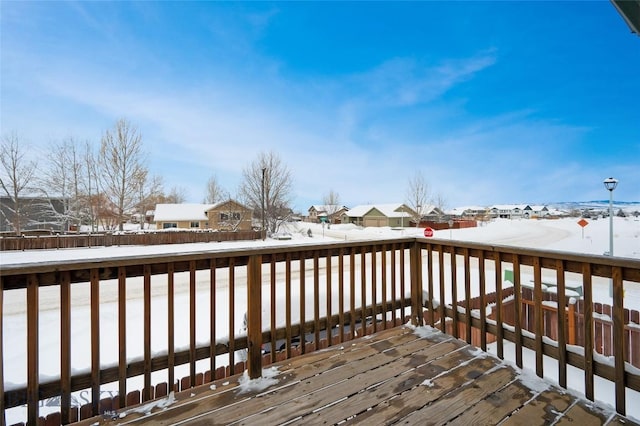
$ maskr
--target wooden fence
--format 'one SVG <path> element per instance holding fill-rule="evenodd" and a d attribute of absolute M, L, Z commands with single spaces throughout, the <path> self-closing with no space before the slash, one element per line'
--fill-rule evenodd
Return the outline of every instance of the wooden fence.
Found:
<path fill-rule="evenodd" d="M 593 328 L 594 350 L 599 354 L 606 356 L 613 356 L 615 352 L 613 333 L 614 328 L 613 315 L 613 306 L 600 303 L 593 303 L 591 310 L 593 314 Z M 625 308 L 623 313 L 624 335 L 624 361 L 640 369 L 640 311 Z M 570 345 L 585 346 L 585 301 L 580 299 L 567 299 L 565 307 L 565 334 Z M 559 333 L 559 307 L 557 294 L 544 292 L 542 309 L 544 335 L 557 342 Z M 522 291 L 522 305 L 520 323 L 523 330 L 533 332 L 535 325 L 535 305 L 533 301 L 533 289 L 525 288 Z M 504 320 L 506 324 L 515 325 L 513 299 L 503 304 Z"/>
<path fill-rule="evenodd" d="M 23 236 L 18 237 L 10 236 L 0 237 L 0 251 L 19 250 L 52 249 L 74 248 L 104 246 L 149 245 L 195 243 L 230 241 L 262 239 L 262 233 L 258 231 L 238 231 L 234 232 L 222 231 L 182 231 L 150 232 L 146 231 L 138 233 L 108 233 Z"/>
<path fill-rule="evenodd" d="M 61 412 L 47 415 L 48 424 L 64 424 L 144 401 L 246 369 L 250 378 L 260 377 L 264 364 L 348 340 L 356 331 L 359 336 L 412 321 L 415 325 L 428 324 L 470 342 L 475 334 L 479 348 L 487 350 L 488 337 L 493 336 L 499 358 L 504 358 L 504 341 L 514 342 L 516 363 L 521 369 L 523 347 L 536 351 L 535 373 L 543 377 L 543 355 L 558 360 L 558 383 L 566 388 L 568 364 L 584 370 L 585 396 L 593 401 L 595 374 L 615 383 L 616 410 L 623 415 L 626 409 L 625 389 L 640 391 L 640 376 L 625 368 L 624 285 L 640 285 L 640 261 L 602 256 L 589 256 L 423 238 L 398 239 L 229 250 L 215 249 L 146 256 L 142 259 L 127 257 L 20 265 L 3 265 L 0 269 L 0 306 L 24 313 L 25 329 L 15 327 L 9 331 L 27 346 L 0 345 L 0 412 L 26 404 L 26 423 L 37 424 L 43 400 L 58 399 Z M 584 291 L 584 354 L 569 349 L 566 329 L 560 326 L 553 345 L 546 340 L 541 276 L 550 270 L 556 273 L 560 307 L 565 305 L 565 274 L 580 274 Z M 613 364 L 605 363 L 594 357 L 596 342 L 595 324 L 601 319 L 592 309 L 593 280 L 612 279 L 614 299 L 612 312 Z M 504 303 L 510 293 L 514 300 L 514 318 L 522 318 L 523 303 L 521 273 L 526 269 L 534 275 L 532 332 L 528 333 L 517 320 L 512 327 L 506 319 Z M 88 336 L 82 338 L 81 351 L 90 351 L 89 365 L 77 365 L 72 322 L 79 309 L 87 311 Z M 41 334 L 54 338 L 60 351 L 58 375 L 47 372 L 46 380 L 40 374 L 50 353 L 39 346 Z M 26 353 L 25 379 L 6 381 L 6 375 L 17 371 L 7 361 L 21 356 Z M 514 286 L 503 286 L 503 269 L 513 270 Z M 7 315 L 0 315 L 0 340 L 7 335 Z M 78 406 L 72 402 L 76 392 L 85 392 L 86 404 Z M 107 385 L 116 387 L 115 396 L 105 397 L 102 392 Z M 566 323 L 565 310 L 558 311 L 558 324 Z M 487 313 L 486 307 L 493 303 L 495 316 Z M 132 326 L 140 335 L 131 340 Z M 115 360 L 105 358 L 112 348 Z M 185 367 L 185 378 L 177 371 Z M 139 342 L 139 352 L 131 347 Z"/>

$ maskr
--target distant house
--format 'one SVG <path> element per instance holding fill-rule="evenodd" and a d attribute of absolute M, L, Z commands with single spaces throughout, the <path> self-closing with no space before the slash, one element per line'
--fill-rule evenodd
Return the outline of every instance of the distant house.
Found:
<path fill-rule="evenodd" d="M 360 226 L 369 227 L 381 227 L 385 226 L 394 227 L 406 227 L 411 226 L 411 218 L 415 216 L 415 212 L 404 204 L 378 204 L 374 205 L 362 205 L 354 207 L 341 215 L 341 223 L 352 223 Z"/>
<path fill-rule="evenodd" d="M 245 206 L 231 199 L 226 201 L 213 204 L 157 204 L 155 210 L 155 217 L 156 229 L 169 229 L 174 228 L 198 230 L 196 229 L 225 230 L 229 231 L 242 230 L 252 230 L 252 210 Z"/>
<path fill-rule="evenodd" d="M 492 217 L 497 218 L 518 219 L 523 217 L 524 208 L 528 205 L 521 205 L 510 204 L 506 205 L 493 205 L 490 209 Z"/>
<path fill-rule="evenodd" d="M 490 210 L 492 217 L 514 219 L 519 219 L 523 218 L 527 219 L 548 216 L 549 212 L 548 208 L 545 206 L 521 204 L 515 205 L 493 205 Z"/>
<path fill-rule="evenodd" d="M 525 208 L 524 216 L 527 218 L 542 218 L 550 215 L 550 211 L 547 206 L 541 205 L 530 205 Z"/>
<path fill-rule="evenodd" d="M 341 205 L 312 205 L 308 210 L 309 215 L 308 216 L 310 222 L 318 223 L 322 222 L 335 223 L 340 223 L 341 219 L 343 213 L 347 212 L 349 209 L 348 207 Z"/>
<path fill-rule="evenodd" d="M 441 209 L 434 205 L 427 205 L 420 208 L 421 217 L 420 221 L 433 221 L 442 220 L 446 215 Z M 415 223 L 412 224 L 415 225 Z"/>
<path fill-rule="evenodd" d="M 462 207 L 458 207 L 453 209 L 448 213 L 455 217 L 459 218 L 470 219 L 482 219 L 488 216 L 490 212 L 489 208 L 481 206 L 466 206 Z"/>

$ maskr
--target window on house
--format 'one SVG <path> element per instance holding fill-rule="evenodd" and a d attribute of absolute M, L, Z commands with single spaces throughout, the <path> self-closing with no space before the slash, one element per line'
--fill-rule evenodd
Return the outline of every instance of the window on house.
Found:
<path fill-rule="evenodd" d="M 199 224 L 200 225 L 198 221 L 193 221 L 190 223 L 190 227 L 193 228 L 199 228 Z"/>
<path fill-rule="evenodd" d="M 167 222 L 163 223 L 163 229 L 177 228 L 177 223 L 173 222 Z"/>
<path fill-rule="evenodd" d="M 240 220 L 242 215 L 238 212 L 223 212 L 225 213 L 220 213 L 220 221 L 235 220 Z"/>

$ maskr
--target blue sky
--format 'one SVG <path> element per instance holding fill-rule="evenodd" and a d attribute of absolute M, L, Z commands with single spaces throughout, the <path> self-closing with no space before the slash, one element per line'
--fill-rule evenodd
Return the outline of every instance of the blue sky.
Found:
<path fill-rule="evenodd" d="M 616 200 L 640 201 L 640 38 L 631 32 L 610 2 L 247 2 L 1 2 L 1 134 L 16 132 L 37 154 L 49 144 L 71 136 L 98 145 L 103 132 L 123 116 L 140 128 L 152 173 L 163 177 L 166 188 L 184 187 L 188 202 L 202 202 L 207 179 L 214 174 L 229 192 L 236 193 L 243 170 L 262 150 L 277 152 L 294 176 L 293 207 L 300 212 L 322 201 L 323 195 L 334 189 L 345 204 L 405 202 L 409 178 L 420 172 L 425 176 L 433 194 L 440 194 L 448 208 L 475 205 L 609 199 L 601 181 L 611 175 L 621 181 L 614 194 Z"/>

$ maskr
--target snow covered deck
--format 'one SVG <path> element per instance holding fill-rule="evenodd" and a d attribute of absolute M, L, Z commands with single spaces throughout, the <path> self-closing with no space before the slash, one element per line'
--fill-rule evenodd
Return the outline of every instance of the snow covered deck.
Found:
<path fill-rule="evenodd" d="M 246 375 L 238 375 L 194 388 L 142 405 L 85 420 L 80 424 L 195 424 L 334 424 L 341 423 L 396 424 L 513 424 L 562 424 L 570 422 L 578 424 L 637 424 L 613 412 L 613 408 L 603 408 L 554 386 L 532 374 L 526 373 L 462 341 L 428 327 L 401 326 L 386 330 L 339 345 L 276 363 L 265 368 L 261 379 L 249 380 Z"/>

